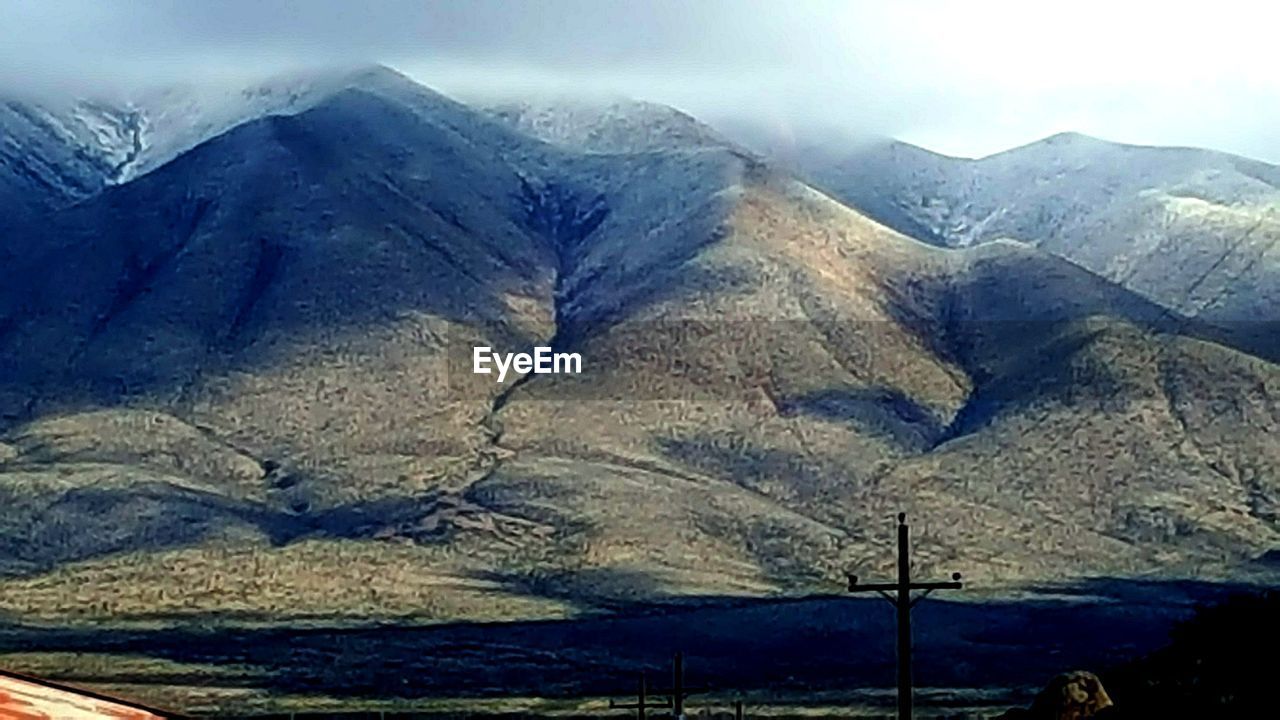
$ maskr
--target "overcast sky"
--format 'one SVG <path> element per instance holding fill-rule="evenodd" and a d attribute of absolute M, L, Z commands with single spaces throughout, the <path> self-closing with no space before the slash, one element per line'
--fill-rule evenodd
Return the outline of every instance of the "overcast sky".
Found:
<path fill-rule="evenodd" d="M 383 61 L 442 91 L 461 96 L 483 93 L 611 93 L 668 103 L 705 118 L 736 117 L 763 124 L 781 134 L 824 128 L 894 136 L 951 154 L 981 155 L 1064 130 L 1075 130 L 1119 141 L 1206 146 L 1280 162 L 1280 79 L 1275 56 L 1280 4 L 1240 0 L 1199 3 L 1077 0 L 1073 2 L 938 0 L 731 2 L 712 0 L 625 2 L 590 0 L 411 2 L 400 0 L 337 2 L 330 0 L 170 0 L 0 0 L 0 85 L 39 87 L 164 82 L 190 75 L 263 74 L 298 65 Z"/>

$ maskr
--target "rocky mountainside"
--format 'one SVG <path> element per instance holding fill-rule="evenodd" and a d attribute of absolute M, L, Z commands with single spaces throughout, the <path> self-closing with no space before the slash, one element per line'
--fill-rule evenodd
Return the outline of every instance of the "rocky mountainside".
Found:
<path fill-rule="evenodd" d="M 1276 309 L 1280 302 L 1280 167 L 1208 150 L 1124 145 L 1066 132 L 1032 144 L 976 160 L 945 157 L 908 144 L 889 141 L 865 144 L 847 153 L 832 151 L 831 145 L 804 148 L 788 157 L 801 174 L 840 200 L 903 232 L 943 247 L 965 247 L 1002 238 L 1017 239 L 1062 256 L 1181 313 L 1227 325 L 1244 345 L 1275 358 Z"/>
<path fill-rule="evenodd" d="M 37 213 L 65 206 L 96 193 L 115 179 L 135 153 L 140 121 L 137 115 L 126 109 L 103 103 L 87 101 L 48 102 L 47 100 L 16 99 L 0 100 L 0 204 L 6 212 L 1 222 L 27 218 Z"/>
<path fill-rule="evenodd" d="M 341 70 L 291 74 L 251 83 L 231 80 L 168 86 L 134 93 L 110 92 L 88 99 L 0 93 L 0 198 L 7 212 L 4 221 L 66 206 L 155 169 L 197 145 L 239 125 L 261 117 L 298 113 L 347 86 L 359 85 L 368 79 L 366 70 Z"/>
<path fill-rule="evenodd" d="M 730 141 L 709 126 L 684 113 L 664 105 L 626 99 L 597 100 L 559 97 L 548 97 L 544 99 L 496 103 L 482 106 L 485 111 L 529 135 L 553 144 L 590 153 L 622 153 L 733 145 Z"/>
<path fill-rule="evenodd" d="M 0 609 L 23 616 L 113 619 L 205 616 L 463 619 L 550 617 L 681 595 L 797 593 L 838 588 L 846 567 L 888 571 L 886 547 L 897 510 L 920 518 L 919 573 L 959 570 L 990 587 L 1096 574 L 1222 572 L 1276 546 L 1280 371 L 1269 362 L 1217 343 L 1214 329 L 1049 252 L 1011 241 L 954 249 L 913 241 L 725 142 L 614 141 L 630 128 L 544 142 L 508 113 L 473 110 L 382 68 L 333 78 L 287 113 L 257 114 L 165 163 L 0 235 L 6 281 L 0 288 L 0 571 Z M 583 355 L 582 376 L 526 376 L 503 384 L 468 371 L 473 345 L 519 350 L 540 344 Z"/>

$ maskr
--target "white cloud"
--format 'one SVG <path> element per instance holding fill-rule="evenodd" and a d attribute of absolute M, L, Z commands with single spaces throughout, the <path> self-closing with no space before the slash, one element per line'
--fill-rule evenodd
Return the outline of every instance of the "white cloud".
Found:
<path fill-rule="evenodd" d="M 1131 142 L 1212 146 L 1280 162 L 1280 74 L 1273 72 L 1274 32 L 1280 24 L 1280 7 L 1266 3 L 1224 0 L 1212 3 L 1001 0 L 796 1 L 730 0 L 605 2 L 578 0 L 432 2 L 389 0 L 379 2 L 240 0 L 206 3 L 0 0 L 0 83 L 11 84 L 164 82 L 192 74 L 265 73 L 298 63 L 384 61 L 404 69 L 427 83 L 451 92 L 548 90 L 624 94 L 674 104 L 697 114 L 746 116 L 784 127 L 820 126 L 895 135 L 955 154 L 984 154 L 1067 128 Z"/>

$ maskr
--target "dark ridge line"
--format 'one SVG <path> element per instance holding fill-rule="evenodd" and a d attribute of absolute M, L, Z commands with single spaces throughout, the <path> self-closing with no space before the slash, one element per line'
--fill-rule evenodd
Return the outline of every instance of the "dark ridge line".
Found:
<path fill-rule="evenodd" d="M 1261 227 L 1264 221 L 1260 219 L 1242 233 L 1238 239 L 1227 249 L 1207 268 L 1203 274 L 1188 287 L 1185 294 L 1189 300 L 1195 293 L 1229 258 L 1237 253 L 1248 241 L 1255 231 Z M 1214 301 L 1221 297 L 1215 296 Z"/>
<path fill-rule="evenodd" d="M 571 189 L 551 180 L 537 187 L 527 177 L 517 174 L 520 185 L 521 199 L 525 204 L 525 215 L 522 219 L 524 226 L 547 242 L 555 260 L 552 300 L 553 308 L 553 332 L 547 343 L 554 353 L 570 347 L 575 336 L 569 328 L 570 320 L 567 310 L 581 290 L 570 291 L 566 288 L 567 280 L 572 274 L 578 259 L 575 255 L 587 238 L 595 232 L 611 212 L 603 195 L 597 193 L 590 200 L 586 210 L 582 210 L 582 199 Z M 487 459 L 490 464 L 481 474 L 480 481 L 491 477 L 505 460 L 491 452 L 501 449 L 503 431 L 497 417 L 510 401 L 515 392 L 535 377 L 532 372 L 516 379 L 495 396 L 479 424 L 489 436 Z"/>
<path fill-rule="evenodd" d="M 189 247 L 203 218 L 213 203 L 210 199 L 200 198 L 195 200 L 194 208 L 184 213 L 187 217 L 181 222 L 180 239 L 148 261 L 142 262 L 136 252 L 129 254 L 124 276 L 117 282 L 117 287 L 108 307 L 95 318 L 87 337 L 75 357 L 79 358 L 91 343 L 122 313 L 149 288 L 158 276 Z"/>
<path fill-rule="evenodd" d="M 465 266 L 434 234 L 418 235 L 409 231 L 396 222 L 389 227 L 406 238 L 420 242 L 426 250 L 438 256 L 453 269 L 476 285 L 483 287 L 485 283 Z M 380 180 L 380 185 L 397 198 L 417 209 L 423 210 L 452 225 L 466 232 L 466 228 L 460 224 L 455 215 L 452 222 L 436 209 L 409 196 L 384 176 Z"/>
<path fill-rule="evenodd" d="M 32 128 L 68 148 L 75 159 L 88 165 L 102 176 L 97 184 L 83 182 L 80 178 L 66 174 L 60 166 L 42 162 L 32 163 L 39 158 L 30 158 L 9 166 L 22 175 L 62 197 L 63 202 L 75 201 L 94 194 L 104 186 L 113 169 L 102 158 L 91 155 L 81 146 L 73 146 L 66 143 L 64 135 L 46 119 L 41 117 L 29 107 L 14 101 L 8 101 L 3 106 Z M 39 168 L 62 184 L 56 186 L 40 173 Z M 85 103 L 101 112 L 107 112 L 103 108 Z"/>
<path fill-rule="evenodd" d="M 244 290 L 236 312 L 222 342 L 224 348 L 229 349 L 239 338 L 251 316 L 274 281 L 278 277 L 285 250 L 282 244 L 261 237 L 258 243 L 258 253 L 253 272 Z"/>

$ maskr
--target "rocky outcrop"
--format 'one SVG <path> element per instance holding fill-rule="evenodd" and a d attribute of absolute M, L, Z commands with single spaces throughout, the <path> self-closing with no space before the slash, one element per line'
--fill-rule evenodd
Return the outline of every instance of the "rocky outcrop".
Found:
<path fill-rule="evenodd" d="M 1002 720 L 1084 720 L 1103 716 L 1114 704 L 1096 675 L 1086 671 L 1072 671 L 1057 676 L 1037 696 L 1030 709 L 1013 709 L 1001 716 Z"/>

